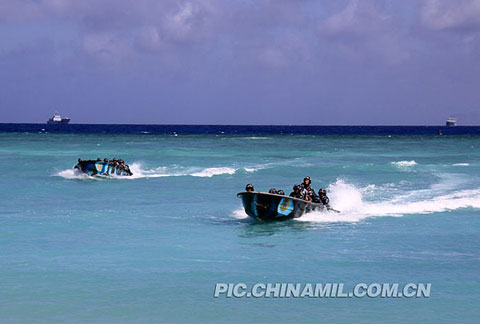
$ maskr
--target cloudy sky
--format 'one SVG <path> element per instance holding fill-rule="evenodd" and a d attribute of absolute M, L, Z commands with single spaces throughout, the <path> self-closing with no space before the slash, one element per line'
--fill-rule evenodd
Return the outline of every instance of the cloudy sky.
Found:
<path fill-rule="evenodd" d="M 56 111 L 71 117 L 73 123 L 229 124 L 406 125 L 442 125 L 447 117 L 454 114 L 462 125 L 480 124 L 480 0 L 200 0 L 81 0 L 0 0 L 0 122 L 43 122 Z"/>

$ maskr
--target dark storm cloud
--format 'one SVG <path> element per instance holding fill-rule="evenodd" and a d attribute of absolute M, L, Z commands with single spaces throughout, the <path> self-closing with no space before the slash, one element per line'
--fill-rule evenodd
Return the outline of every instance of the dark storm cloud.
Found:
<path fill-rule="evenodd" d="M 480 0 L 449 1 L 445 0 L 403 1 L 360 0 L 340 1 L 278 0 L 203 0 L 193 1 L 115 0 L 93 1 L 44 0 L 40 1 L 5 1 L 0 3 L 0 58 L 2 91 L 0 98 L 4 121 L 42 121 L 56 108 L 78 122 L 314 124 L 439 124 L 451 114 L 470 116 L 468 123 L 479 123 L 480 98 L 477 89 L 480 79 Z"/>

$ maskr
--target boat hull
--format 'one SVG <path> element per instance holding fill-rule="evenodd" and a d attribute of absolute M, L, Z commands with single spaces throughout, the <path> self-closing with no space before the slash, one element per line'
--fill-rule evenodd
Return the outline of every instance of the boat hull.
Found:
<path fill-rule="evenodd" d="M 111 175 L 122 176 L 130 176 L 133 174 L 130 172 L 128 172 L 123 169 L 112 164 L 108 162 L 98 161 L 88 160 L 90 161 L 82 161 L 77 164 L 75 168 L 82 172 L 91 176 L 98 175 L 113 176 Z"/>
<path fill-rule="evenodd" d="M 47 122 L 47 124 L 51 124 L 64 125 L 69 123 L 70 121 L 70 119 L 68 118 L 62 118 L 61 121 L 55 121 L 51 119 L 50 118 Z"/>
<path fill-rule="evenodd" d="M 262 221 L 284 220 L 294 218 L 299 218 L 304 214 L 315 210 L 320 212 L 326 208 L 321 204 L 311 203 L 307 201 L 282 195 L 272 194 L 257 192 L 243 192 L 236 195 L 242 200 L 242 203 L 245 211 L 249 216 Z"/>

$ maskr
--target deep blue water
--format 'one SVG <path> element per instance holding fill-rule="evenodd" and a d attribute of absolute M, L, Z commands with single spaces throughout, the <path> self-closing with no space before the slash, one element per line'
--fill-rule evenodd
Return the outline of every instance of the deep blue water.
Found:
<path fill-rule="evenodd" d="M 256 126 L 234 125 L 144 125 L 98 124 L 78 124 L 58 125 L 36 124 L 5 124 L 0 123 L 0 132 L 38 132 L 61 133 L 75 133 L 79 134 L 86 133 L 134 134 L 224 134 L 228 135 L 237 134 L 255 134 L 276 135 L 280 134 L 303 135 L 438 135 L 440 131 L 444 135 L 480 135 L 480 126 L 459 126 L 455 127 L 435 126 L 274 126 L 262 125 Z"/>
<path fill-rule="evenodd" d="M 219 126 L 69 125 L 56 130 L 45 125 L 23 124 L 0 124 L 0 131 L 0 292 L 0 323 L 375 323 L 478 323 L 480 304 L 480 139 L 478 127 L 441 128 L 444 136 L 439 136 L 436 127 L 355 127 Z M 249 283 L 266 282 L 338 282 L 350 287 L 359 282 L 400 283 L 417 282 L 432 283 L 431 298 L 407 299 L 356 298 L 352 299 L 240 299 L 212 298 L 215 282 Z M 299 219 L 277 223 L 260 223 L 247 218 L 236 195 L 249 182 L 262 192 L 274 187 L 288 191 L 306 175 L 312 176 L 314 188 L 326 187 L 333 206 L 343 213 L 313 213 Z M 75 173 L 72 168 L 78 158 L 119 157 L 129 163 L 134 174 L 131 178 L 92 178 Z"/>

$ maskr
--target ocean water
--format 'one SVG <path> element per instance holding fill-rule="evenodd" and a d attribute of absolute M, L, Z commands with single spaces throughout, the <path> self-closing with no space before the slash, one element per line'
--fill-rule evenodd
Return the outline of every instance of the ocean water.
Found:
<path fill-rule="evenodd" d="M 196 133 L 172 130 L 157 134 L 137 129 L 133 132 L 63 132 L 37 131 L 0 133 L 0 313 L 1 323 L 461 323 L 478 323 L 480 304 L 480 137 L 475 129 L 461 135 L 398 134 L 392 129 L 369 135 L 309 134 L 288 130 L 282 135 L 256 129 L 225 134 L 219 127 L 212 132 Z M 359 283 L 432 283 L 430 298 L 301 298 L 297 299 L 249 298 L 212 298 L 216 282 L 237 283 L 344 283 L 347 288 Z M 313 213 L 296 220 L 273 223 L 261 223 L 247 218 L 236 195 L 250 182 L 261 192 L 273 187 L 288 192 L 307 175 L 311 176 L 314 188 L 326 187 L 332 204 L 340 213 Z M 130 178 L 93 178 L 76 174 L 72 168 L 78 158 L 121 157 L 130 165 L 134 175 Z"/>

